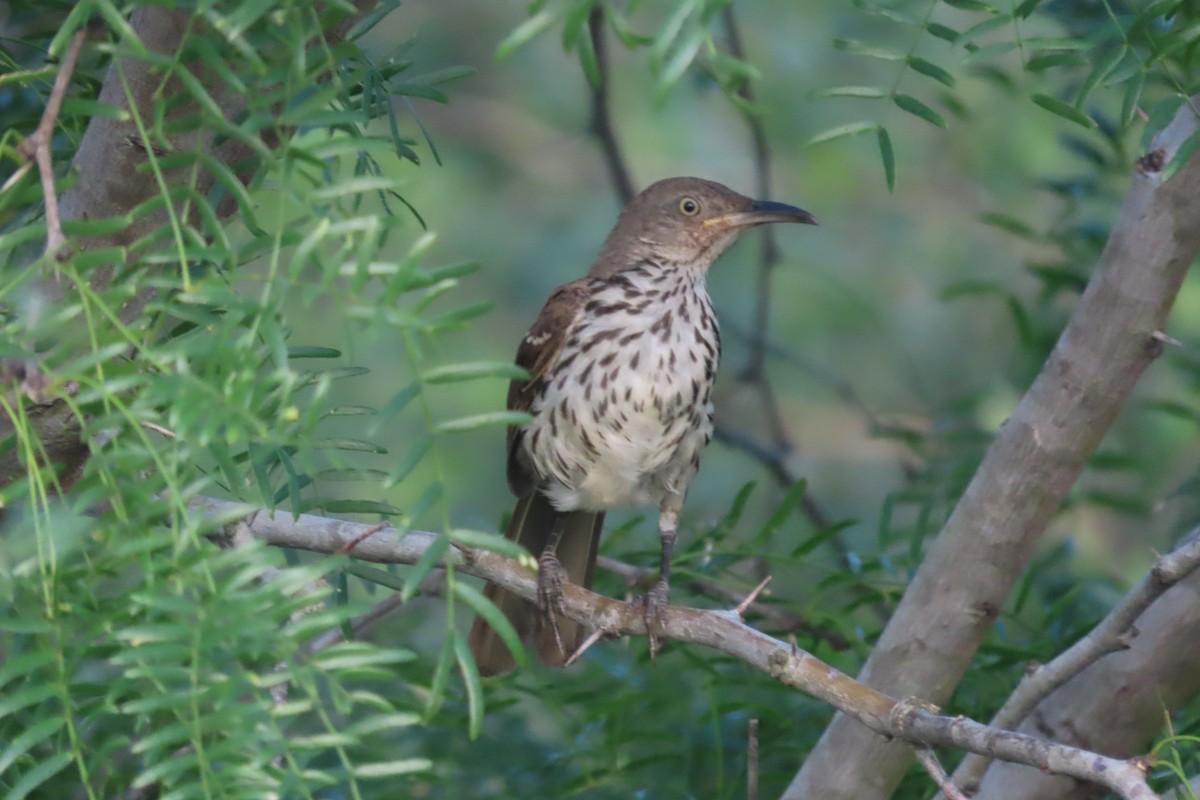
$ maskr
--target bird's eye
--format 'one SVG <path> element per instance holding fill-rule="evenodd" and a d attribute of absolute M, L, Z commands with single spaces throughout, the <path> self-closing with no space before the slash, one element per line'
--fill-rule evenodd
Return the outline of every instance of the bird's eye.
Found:
<path fill-rule="evenodd" d="M 679 209 L 685 216 L 694 216 L 699 213 L 701 207 L 699 202 L 690 196 L 681 199 L 679 203 Z"/>

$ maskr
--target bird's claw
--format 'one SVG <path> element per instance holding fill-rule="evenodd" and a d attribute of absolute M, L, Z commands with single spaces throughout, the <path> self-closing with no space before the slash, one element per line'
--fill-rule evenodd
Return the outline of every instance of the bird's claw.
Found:
<path fill-rule="evenodd" d="M 556 647 L 564 659 L 567 655 L 557 621 L 557 617 L 566 615 L 563 597 L 563 586 L 566 581 L 566 572 L 558 558 L 551 551 L 541 554 L 538 562 L 539 566 L 537 581 L 537 603 L 541 616 L 541 623 L 549 627 L 553 631 Z"/>
<path fill-rule="evenodd" d="M 662 645 L 662 638 L 665 638 L 665 621 L 664 614 L 669 602 L 669 585 L 666 579 L 660 578 L 649 591 L 635 602 L 641 605 L 648 635 L 650 656 L 653 662 Z"/>

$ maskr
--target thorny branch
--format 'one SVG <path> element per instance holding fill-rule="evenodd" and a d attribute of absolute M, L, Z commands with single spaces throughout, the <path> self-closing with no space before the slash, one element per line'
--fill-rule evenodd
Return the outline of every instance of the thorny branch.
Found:
<path fill-rule="evenodd" d="M 1100 784 L 1129 800 L 1153 800 L 1157 798 L 1144 781 L 1145 762 L 1116 759 L 1022 734 L 990 728 L 961 717 L 945 717 L 915 702 L 896 700 L 850 678 L 806 652 L 747 626 L 735 612 L 670 606 L 663 610 L 662 623 L 667 639 L 704 645 L 739 659 L 779 680 L 838 708 L 878 734 L 919 746 L 954 747 Z M 353 557 L 376 563 L 416 563 L 439 540 L 435 534 L 413 531 L 401 537 L 391 530 L 363 537 L 374 526 L 310 515 L 274 514 L 232 502 L 199 497 L 190 504 L 200 512 L 227 519 L 241 512 L 246 515 L 233 524 L 269 545 L 329 554 L 343 553 L 355 541 Z M 645 615 L 636 606 L 598 595 L 569 583 L 563 586 L 563 615 L 609 635 L 646 635 Z M 482 578 L 531 601 L 537 596 L 536 576 L 526 565 L 491 552 L 451 545 L 444 560 L 462 572 Z"/>
<path fill-rule="evenodd" d="M 1007 730 L 1015 730 L 1043 700 L 1093 663 L 1106 655 L 1129 647 L 1132 639 L 1137 636 L 1136 621 L 1161 595 L 1200 567 L 1200 526 L 1188 534 L 1181 545 L 1170 553 L 1159 558 L 1151 570 L 1096 627 L 1071 647 L 1047 664 L 1037 666 L 1029 672 L 990 722 L 990 726 Z M 969 755 L 960 763 L 953 776 L 953 785 L 964 788 L 977 786 L 990 763 L 987 758 L 977 755 Z"/>
<path fill-rule="evenodd" d="M 761 617 L 782 633 L 802 632 L 823 641 L 836 651 L 848 649 L 851 643 L 838 630 L 815 624 L 799 615 L 789 612 L 777 605 L 753 601 L 744 610 Z M 631 585 L 649 585 L 658 577 L 658 570 L 634 565 L 606 556 L 598 556 L 597 566 L 619 576 Z M 695 577 L 688 579 L 686 584 L 693 593 L 726 602 L 737 603 L 742 599 L 743 593 L 715 581 Z"/>

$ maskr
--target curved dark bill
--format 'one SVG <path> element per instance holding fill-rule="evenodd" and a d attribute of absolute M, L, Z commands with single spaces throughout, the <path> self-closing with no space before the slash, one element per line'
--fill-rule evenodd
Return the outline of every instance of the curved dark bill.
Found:
<path fill-rule="evenodd" d="M 771 223 L 787 222 L 818 225 L 816 218 L 808 212 L 796 207 L 772 201 L 753 201 L 747 210 L 726 214 L 706 220 L 703 224 L 707 226 L 718 226 L 723 229 L 746 227 Z"/>
<path fill-rule="evenodd" d="M 811 213 L 799 208 L 779 202 L 758 200 L 752 202 L 749 211 L 745 213 L 755 219 L 751 224 L 781 222 L 792 222 L 806 224 L 817 225 L 818 221 Z"/>

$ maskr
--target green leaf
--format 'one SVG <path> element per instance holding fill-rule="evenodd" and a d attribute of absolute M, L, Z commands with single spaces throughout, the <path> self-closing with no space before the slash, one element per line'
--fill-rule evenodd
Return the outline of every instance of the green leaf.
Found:
<path fill-rule="evenodd" d="M 755 546 L 761 547 L 769 541 L 772 535 L 780 529 L 794 510 L 799 506 L 807 490 L 807 483 L 803 480 L 798 480 L 787 489 L 783 497 L 768 519 L 751 540 Z"/>
<path fill-rule="evenodd" d="M 1075 52 L 1051 52 L 1034 56 L 1027 61 L 1024 68 L 1028 72 L 1042 72 L 1049 69 L 1065 66 L 1078 66 L 1088 63 L 1087 57 Z"/>
<path fill-rule="evenodd" d="M 387 453 L 387 449 L 375 443 L 359 439 L 345 438 L 328 438 L 315 440 L 312 444 L 313 449 L 331 449 L 355 452 L 365 452 L 383 455 Z"/>
<path fill-rule="evenodd" d="M 18 781 L 10 787 L 5 795 L 6 800 L 22 800 L 48 780 L 71 763 L 73 759 L 70 753 L 64 752 L 58 752 L 47 757 L 40 761 Z"/>
<path fill-rule="evenodd" d="M 1173 94 L 1158 103 L 1149 114 L 1144 129 L 1141 145 L 1144 150 L 1149 150 L 1154 135 L 1167 126 L 1174 117 L 1178 110 L 1187 99 L 1181 94 Z"/>
<path fill-rule="evenodd" d="M 4 749 L 0 753 L 0 776 L 4 773 L 12 764 L 34 747 L 48 739 L 64 726 L 65 720 L 60 716 L 43 719 L 26 728 L 6 743 Z"/>
<path fill-rule="evenodd" d="M 1122 100 L 1121 122 L 1123 126 L 1131 125 L 1137 113 L 1146 77 L 1145 72 L 1139 71 L 1128 84 Z"/>
<path fill-rule="evenodd" d="M 811 93 L 810 98 L 815 99 L 833 97 L 850 97 L 874 99 L 888 97 L 889 93 L 882 88 L 870 86 L 844 85 L 827 88 Z"/>
<path fill-rule="evenodd" d="M 414 399 L 422 392 L 422 384 L 418 381 L 414 381 L 396 394 L 388 404 L 379 411 L 375 419 L 366 431 L 366 435 L 374 437 L 386 426 Z"/>
<path fill-rule="evenodd" d="M 1125 57 L 1127 52 L 1126 45 L 1122 45 L 1111 50 L 1093 69 L 1085 79 L 1076 96 L 1075 105 L 1078 109 L 1082 106 L 1096 86 L 1107 79 Z"/>
<path fill-rule="evenodd" d="M 833 46 L 837 49 L 854 54 L 886 61 L 901 61 L 905 59 L 905 54 L 900 51 L 869 45 L 859 40 L 849 39 L 834 39 Z"/>
<path fill-rule="evenodd" d="M 934 110 L 919 100 L 909 94 L 899 93 L 894 96 L 894 104 L 903 110 L 920 118 L 942 129 L 947 127 L 945 120 Z"/>
<path fill-rule="evenodd" d="M 439 434 L 465 432 L 491 426 L 510 425 L 517 426 L 527 424 L 532 417 L 526 412 L 508 411 L 497 411 L 463 417 L 438 423 L 434 429 L 434 433 Z"/>
<path fill-rule="evenodd" d="M 413 567 L 409 575 L 404 588 L 401 592 L 401 602 L 407 602 L 413 598 L 419 590 L 420 584 L 442 560 L 451 545 L 448 536 L 438 536 Z"/>
<path fill-rule="evenodd" d="M 409 758 L 383 762 L 376 762 L 364 764 L 354 764 L 353 773 L 356 778 L 369 779 L 400 776 L 418 772 L 426 772 L 433 769 L 433 762 L 425 758 Z"/>
<path fill-rule="evenodd" d="M 881 158 L 885 173 L 885 180 L 889 192 L 894 191 L 895 181 L 895 166 L 894 153 L 889 133 L 882 125 L 877 132 L 877 137 Z"/>
<path fill-rule="evenodd" d="M 329 359 L 341 357 L 342 352 L 336 348 L 317 346 L 304 346 L 292 345 L 287 348 L 288 359 Z"/>
<path fill-rule="evenodd" d="M 360 670 L 385 665 L 405 663 L 414 660 L 415 654 L 409 651 L 393 648 L 387 648 L 363 642 L 340 642 L 308 655 L 314 665 L 325 671 L 346 670 Z"/>
<path fill-rule="evenodd" d="M 1032 98 L 1034 103 L 1046 110 L 1062 118 L 1086 128 L 1091 129 L 1096 127 L 1096 123 L 1088 116 L 1071 105 L 1046 94 L 1035 93 Z"/>
<path fill-rule="evenodd" d="M 404 592 L 408 582 L 398 576 L 384 570 L 361 563 L 352 562 L 344 568 L 345 572 L 368 582 L 388 588 L 398 592 Z"/>
<path fill-rule="evenodd" d="M 988 212 L 980 215 L 980 220 L 984 223 L 1016 235 L 1027 240 L 1034 240 L 1038 237 L 1036 231 L 1026 223 L 1012 216 L 997 212 Z"/>
<path fill-rule="evenodd" d="M 908 66 L 918 73 L 934 79 L 948 87 L 952 88 L 956 85 L 956 81 L 953 75 L 941 67 L 925 59 L 915 56 L 909 56 L 907 60 Z"/>
<path fill-rule="evenodd" d="M 1011 23 L 1012 19 L 1010 15 L 1006 14 L 1002 14 L 997 16 L 986 19 L 962 32 L 959 36 L 956 43 L 960 45 L 964 45 L 992 31 L 1005 26 Z"/>
<path fill-rule="evenodd" d="M 1200 146 L 1200 130 L 1194 130 L 1182 144 L 1164 168 L 1162 176 L 1162 181 L 1168 181 L 1195 155 Z"/>
<path fill-rule="evenodd" d="M 991 13 L 997 13 L 997 9 L 979 0 L 943 0 L 947 5 L 961 10 Z"/>
<path fill-rule="evenodd" d="M 319 499 L 310 505 L 307 501 L 305 505 L 323 508 L 326 512 L 336 514 L 352 513 L 390 515 L 398 515 L 403 513 L 402 509 L 382 501 L 367 499 Z"/>
<path fill-rule="evenodd" d="M 844 520 L 827 526 L 815 532 L 800 543 L 789 555 L 792 559 L 803 557 L 821 545 L 835 538 L 839 533 L 852 527 L 857 523 L 853 520 Z"/>
<path fill-rule="evenodd" d="M 878 123 L 870 122 L 854 122 L 833 127 L 825 130 L 811 137 L 803 146 L 805 148 L 846 137 L 855 136 L 873 132 L 879 128 Z"/>
<path fill-rule="evenodd" d="M 384 483 L 384 488 L 389 488 L 403 481 L 412 471 L 430 450 L 433 444 L 433 437 L 426 434 L 413 443 L 405 457 L 392 470 Z"/>
<path fill-rule="evenodd" d="M 934 37 L 953 44 L 958 42 L 961 35 L 959 31 L 942 24 L 932 22 L 925 24 L 925 30 Z"/>
<path fill-rule="evenodd" d="M 521 544 L 496 533 L 464 529 L 452 529 L 449 534 L 451 540 L 457 544 L 463 545 L 468 547 L 484 549 L 515 559 L 524 559 L 530 556 L 529 551 Z"/>
<path fill-rule="evenodd" d="M 480 592 L 464 582 L 456 580 L 454 584 L 454 594 L 473 610 L 478 616 L 482 618 L 494 629 L 506 646 L 519 666 L 525 666 L 528 662 L 528 656 L 517 632 L 503 612 Z"/>
<path fill-rule="evenodd" d="M 484 713 L 483 693 L 480 676 L 466 640 L 460 631 L 454 630 L 453 634 L 455 657 L 467 691 L 468 711 L 468 735 L 473 740 L 477 738 L 481 730 Z"/>
<path fill-rule="evenodd" d="M 501 60 L 506 58 L 517 49 L 523 46 L 547 30 L 555 24 L 563 12 L 561 7 L 557 7 L 552 11 L 543 10 L 531 16 L 505 37 L 497 47 L 495 58 Z"/>
<path fill-rule="evenodd" d="M 510 362 L 477 362 L 447 365 L 428 370 L 423 374 L 422 379 L 425 383 L 434 384 L 455 382 L 472 380 L 485 377 L 498 377 L 508 380 L 528 378 L 528 373 L 523 369 Z"/>

